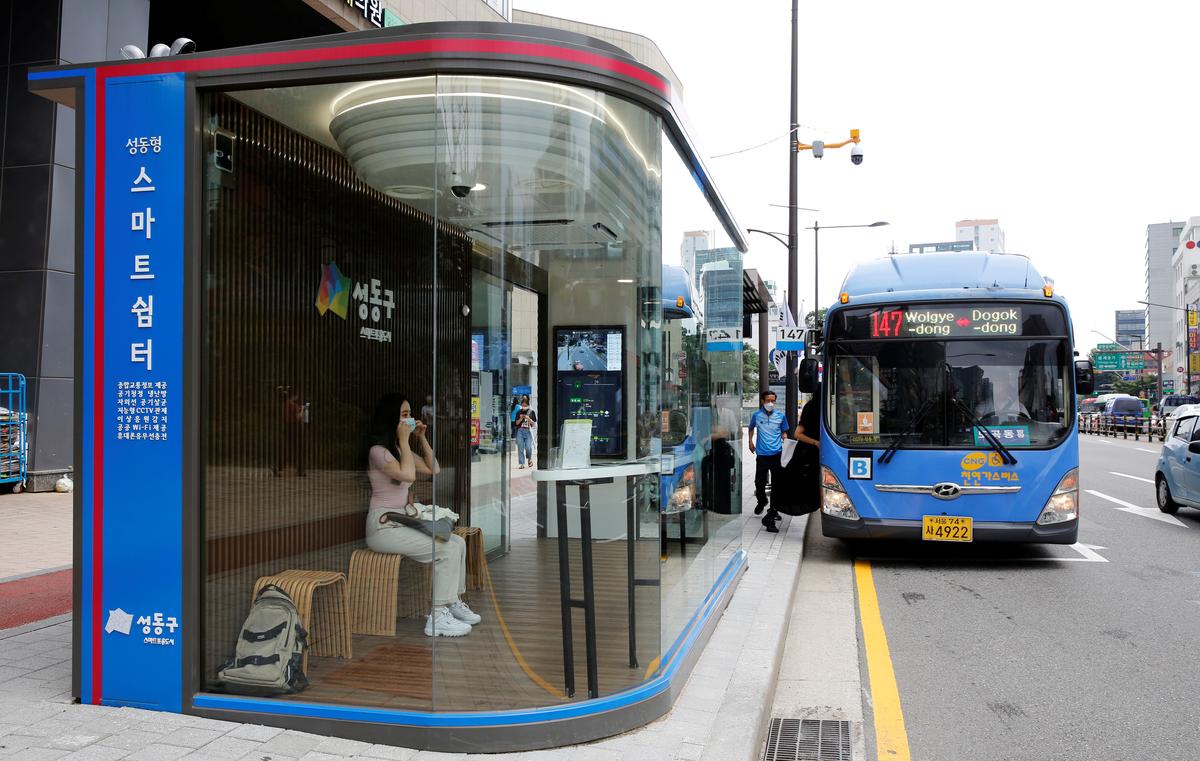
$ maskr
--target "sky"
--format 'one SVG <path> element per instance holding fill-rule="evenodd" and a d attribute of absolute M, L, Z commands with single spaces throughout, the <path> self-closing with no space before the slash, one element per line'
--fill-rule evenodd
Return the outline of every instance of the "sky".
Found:
<path fill-rule="evenodd" d="M 861 0 L 855 3 L 800 4 L 799 138 L 804 142 L 845 140 L 851 127 L 861 129 L 865 163 L 853 167 L 848 148 L 828 152 L 821 161 L 800 153 L 797 205 L 822 210 L 800 213 L 799 288 L 805 313 L 813 302 L 812 233 L 804 227 L 888 221 L 888 227 L 823 231 L 820 240 L 820 302 L 832 303 L 848 267 L 918 242 L 953 240 L 958 219 L 999 218 L 1009 252 L 1025 254 L 1069 302 L 1081 354 L 1114 332 L 1114 309 L 1137 309 L 1145 295 L 1145 225 L 1200 215 L 1200 100 L 1194 93 L 1200 48 L 1190 31 L 1200 28 L 1200 2 L 1148 0 L 1136 5 L 1105 0 L 1008 0 L 1001 2 L 930 0 Z M 684 106 L 709 169 L 741 227 L 787 232 L 787 205 L 791 3 L 787 0 L 720 2 L 516 0 L 516 8 L 637 32 L 656 41 L 684 85 Z M 745 265 L 785 285 L 787 249 L 766 237 L 751 234 Z M 723 158 L 710 158 L 775 138 L 768 146 Z M 679 243 L 664 239 L 665 260 Z"/>

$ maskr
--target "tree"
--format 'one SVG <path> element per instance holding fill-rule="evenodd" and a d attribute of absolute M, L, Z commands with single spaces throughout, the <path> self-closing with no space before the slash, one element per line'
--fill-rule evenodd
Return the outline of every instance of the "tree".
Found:
<path fill-rule="evenodd" d="M 823 324 L 824 322 L 827 310 L 826 308 L 821 308 L 815 312 L 816 323 L 814 320 L 814 312 L 809 312 L 804 319 L 804 326 L 808 328 L 813 328 L 817 327 L 817 323 Z"/>
<path fill-rule="evenodd" d="M 760 359 L 757 350 L 750 346 L 746 346 L 743 355 L 743 394 L 751 396 L 756 395 L 758 390 L 760 367 Z"/>

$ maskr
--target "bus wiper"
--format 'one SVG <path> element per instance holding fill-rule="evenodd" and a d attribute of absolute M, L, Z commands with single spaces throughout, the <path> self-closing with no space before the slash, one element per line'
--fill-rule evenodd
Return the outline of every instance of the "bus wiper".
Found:
<path fill-rule="evenodd" d="M 972 410 L 953 393 L 948 393 L 950 400 L 959 411 L 972 423 L 973 427 L 978 428 L 991 448 L 999 454 L 1006 465 L 1017 465 L 1017 458 L 1004 446 L 990 429 L 974 414 Z M 944 368 L 947 375 L 947 390 L 951 388 L 950 383 L 951 367 L 944 362 Z"/>
<path fill-rule="evenodd" d="M 909 425 L 893 442 L 881 455 L 877 461 L 881 464 L 886 464 L 890 462 L 896 452 L 908 436 L 912 434 L 935 405 L 935 397 L 931 397 L 926 399 L 911 420 Z"/>

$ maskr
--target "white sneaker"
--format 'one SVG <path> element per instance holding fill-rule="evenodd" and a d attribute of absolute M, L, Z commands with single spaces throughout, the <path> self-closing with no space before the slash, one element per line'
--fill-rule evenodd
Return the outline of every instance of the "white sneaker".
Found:
<path fill-rule="evenodd" d="M 470 609 L 468 605 L 460 600 L 446 606 L 453 618 L 460 622 L 470 625 L 475 625 L 481 622 L 481 617 Z"/>
<path fill-rule="evenodd" d="M 472 630 L 471 625 L 455 618 L 445 606 L 441 606 L 434 609 L 428 617 L 424 630 L 426 636 L 435 637 L 439 636 L 452 637 L 459 637 L 468 635 Z"/>

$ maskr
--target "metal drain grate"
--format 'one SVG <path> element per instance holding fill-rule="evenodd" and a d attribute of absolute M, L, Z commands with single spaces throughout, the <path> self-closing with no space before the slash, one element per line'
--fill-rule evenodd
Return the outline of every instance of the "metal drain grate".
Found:
<path fill-rule="evenodd" d="M 807 720 L 772 718 L 769 729 L 763 761 L 851 761 L 850 723 L 846 721 L 830 720 Z"/>

